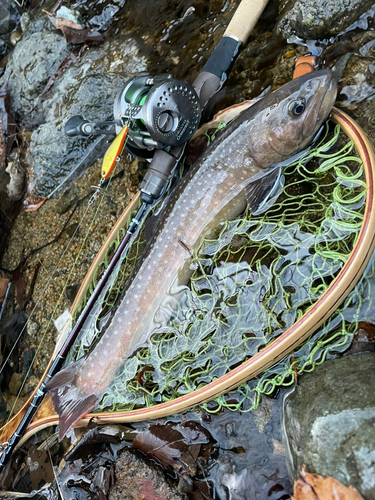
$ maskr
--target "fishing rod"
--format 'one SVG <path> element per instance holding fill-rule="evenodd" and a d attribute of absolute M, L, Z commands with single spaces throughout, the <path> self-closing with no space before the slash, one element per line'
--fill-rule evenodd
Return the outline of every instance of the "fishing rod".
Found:
<path fill-rule="evenodd" d="M 102 184 L 110 175 L 124 146 L 133 155 L 150 160 L 150 164 L 140 188 L 141 204 L 126 233 L 119 247 L 60 351 L 54 360 L 44 380 L 37 390 L 26 412 L 9 441 L 1 444 L 0 472 L 2 471 L 45 398 L 47 382 L 62 368 L 70 349 L 118 262 L 126 251 L 132 236 L 144 219 L 147 212 L 160 198 L 176 166 L 184 151 L 187 141 L 193 136 L 199 125 L 202 113 L 211 98 L 224 84 L 244 44 L 267 4 L 267 0 L 242 0 L 221 39 L 192 85 L 168 75 L 136 77 L 128 81 L 115 99 L 114 108 L 114 122 L 89 122 L 80 116 L 72 116 L 65 125 L 65 131 L 69 137 L 118 134 L 103 158 L 102 178 L 97 188 L 98 193 Z"/>

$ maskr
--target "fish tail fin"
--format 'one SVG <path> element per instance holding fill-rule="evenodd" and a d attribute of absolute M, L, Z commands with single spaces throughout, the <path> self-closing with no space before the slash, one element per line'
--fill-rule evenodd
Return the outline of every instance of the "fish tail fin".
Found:
<path fill-rule="evenodd" d="M 59 417 L 59 440 L 61 441 L 68 431 L 91 410 L 94 408 L 98 401 L 98 396 L 94 394 L 85 394 L 75 383 L 75 378 L 77 371 L 84 360 L 82 357 L 81 359 L 65 368 L 51 378 L 46 385 L 46 389 L 50 394 L 55 410 Z"/>

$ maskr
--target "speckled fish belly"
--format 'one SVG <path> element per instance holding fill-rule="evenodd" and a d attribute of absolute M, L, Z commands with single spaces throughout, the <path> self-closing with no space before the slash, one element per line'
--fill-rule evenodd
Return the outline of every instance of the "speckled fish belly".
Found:
<path fill-rule="evenodd" d="M 255 211 L 272 190 L 280 172 L 279 164 L 305 148 L 311 141 L 328 116 L 336 98 L 336 85 L 329 70 L 321 70 L 294 80 L 257 102 L 232 122 L 194 165 L 174 192 L 159 215 L 158 231 L 150 242 L 142 260 L 133 276 L 110 324 L 95 347 L 91 352 L 53 377 L 47 385 L 60 420 L 60 440 L 70 428 L 96 405 L 126 359 L 147 340 L 155 329 L 166 323 L 175 309 L 182 292 L 187 286 L 192 272 L 190 266 L 193 254 L 199 245 L 203 234 L 223 221 L 236 217 L 248 206 Z"/>

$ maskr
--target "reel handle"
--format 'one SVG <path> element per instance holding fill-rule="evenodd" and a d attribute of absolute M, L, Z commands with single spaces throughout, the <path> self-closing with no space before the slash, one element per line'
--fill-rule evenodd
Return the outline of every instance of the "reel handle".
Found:
<path fill-rule="evenodd" d="M 64 127 L 65 134 L 71 137 L 79 136 L 88 137 L 92 135 L 110 135 L 115 137 L 116 135 L 115 131 L 113 127 L 117 125 L 117 121 L 92 122 L 86 121 L 83 117 L 79 115 L 75 115 L 69 119 L 66 123 Z M 105 128 L 109 126 L 111 128 Z"/>
<path fill-rule="evenodd" d="M 92 127 L 87 125 L 89 122 L 79 115 L 75 115 L 70 118 L 66 123 L 64 127 L 64 133 L 70 137 L 81 136 L 89 136 L 92 132 Z"/>

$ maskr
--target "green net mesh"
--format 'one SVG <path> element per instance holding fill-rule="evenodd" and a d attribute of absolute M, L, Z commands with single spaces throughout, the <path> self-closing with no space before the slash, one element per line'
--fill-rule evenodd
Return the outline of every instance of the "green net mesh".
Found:
<path fill-rule="evenodd" d="M 327 289 L 346 261 L 353 247 L 362 223 L 365 200 L 365 186 L 362 161 L 353 152 L 354 145 L 336 127 L 328 126 L 322 141 L 303 157 L 283 169 L 283 181 L 279 190 L 256 216 L 246 212 L 235 220 L 226 222 L 205 236 L 193 260 L 194 271 L 189 290 L 185 293 L 168 325 L 155 332 L 149 344 L 127 360 L 102 399 L 98 409 L 117 410 L 156 404 L 188 393 L 223 375 L 264 348 L 302 316 Z M 234 410 L 248 411 L 259 403 L 261 394 L 273 394 L 279 386 L 293 384 L 294 374 L 312 370 L 316 364 L 347 349 L 357 325 L 360 312 L 366 306 L 361 287 L 365 286 L 365 277 L 339 310 L 295 352 L 236 390 L 205 405 L 207 411 L 218 411 L 224 406 Z M 76 347 L 75 358 L 83 354 L 105 323 L 144 246 L 141 232 L 118 270 L 116 279 L 94 312 Z M 96 283 L 125 232 L 120 231 L 117 239 L 109 250 L 105 260 L 99 267 L 92 286 Z M 367 275 L 372 276 L 371 265 Z"/>

